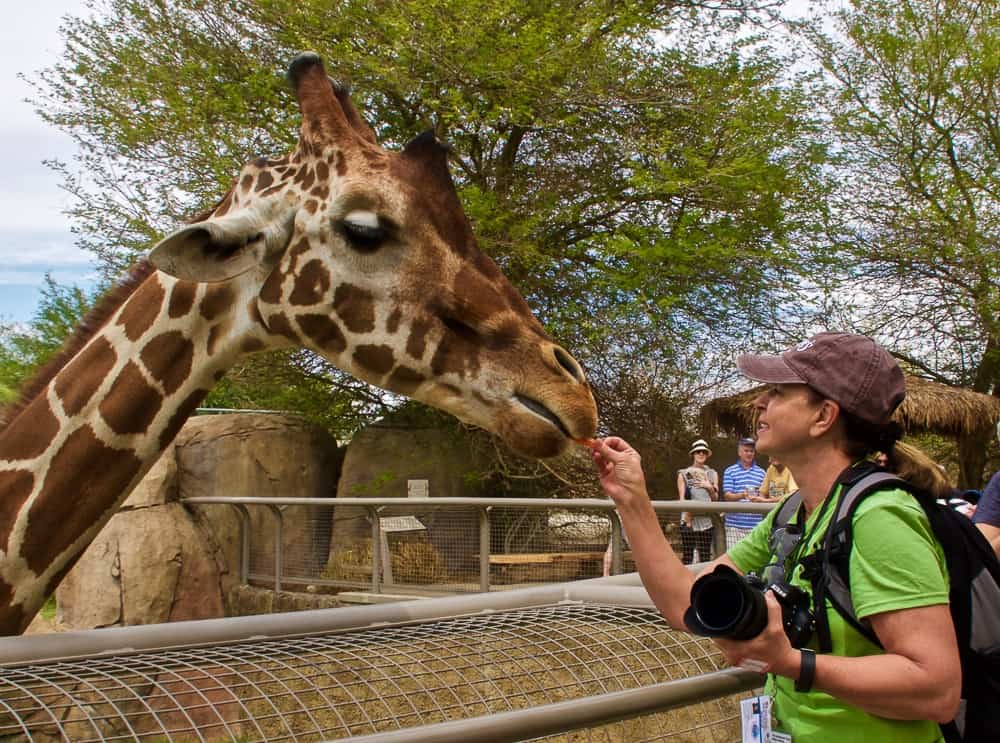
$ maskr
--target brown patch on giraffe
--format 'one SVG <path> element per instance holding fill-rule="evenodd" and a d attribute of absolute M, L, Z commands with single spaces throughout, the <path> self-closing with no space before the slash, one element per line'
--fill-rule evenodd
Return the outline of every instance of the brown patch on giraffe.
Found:
<path fill-rule="evenodd" d="M 223 216 L 229 212 L 233 204 L 233 191 L 229 190 L 220 203 L 215 208 L 212 213 L 214 216 L 219 217 Z"/>
<path fill-rule="evenodd" d="M 329 176 L 330 174 L 328 164 L 324 161 L 321 160 L 316 163 L 316 177 L 318 182 L 325 182 L 329 180 Z"/>
<path fill-rule="evenodd" d="M 411 396 L 426 379 L 426 376 L 417 371 L 405 366 L 398 366 L 386 381 L 386 386 L 390 389 L 404 395 Z"/>
<path fill-rule="evenodd" d="M 170 395 L 177 391 L 189 376 L 191 371 L 194 352 L 194 344 L 179 331 L 169 331 L 153 338 L 145 345 L 140 354 L 140 358 L 151 376 L 162 384 L 166 394 Z"/>
<path fill-rule="evenodd" d="M 245 353 L 253 353 L 264 349 L 265 345 L 261 340 L 251 337 L 244 340 L 241 346 L 241 351 Z"/>
<path fill-rule="evenodd" d="M 438 377 L 451 373 L 463 376 L 467 373 L 475 373 L 479 368 L 479 346 L 472 342 L 463 335 L 450 332 L 445 332 L 430 362 L 433 374 Z"/>
<path fill-rule="evenodd" d="M 38 574 L 49 567 L 53 558 L 62 553 L 80 537 L 80 524 L 97 524 L 114 505 L 118 497 L 140 470 L 142 463 L 131 451 L 113 448 L 100 441 L 90 426 L 83 426 L 71 434 L 53 458 L 39 493 L 29 509 L 22 551 L 29 568 Z M 72 518 L 68 518 L 66 510 L 66 494 L 72 494 Z"/>
<path fill-rule="evenodd" d="M 158 316 L 165 298 L 165 291 L 155 275 L 149 278 L 134 294 L 125 304 L 117 322 L 122 326 L 127 337 L 132 341 L 136 341 L 152 326 Z"/>
<path fill-rule="evenodd" d="M 310 173 L 309 163 L 303 163 L 299 168 L 296 173 L 293 179 L 294 183 L 300 183 L 304 181 L 307 174 Z"/>
<path fill-rule="evenodd" d="M 266 326 L 270 332 L 284 336 L 296 342 L 300 342 L 300 337 L 295 331 L 287 317 L 283 314 L 279 313 L 270 316 L 266 322 Z"/>
<path fill-rule="evenodd" d="M 292 305 L 301 306 L 310 306 L 315 305 L 323 301 L 329 291 L 331 283 L 329 273 L 320 260 L 313 259 L 305 263 L 295 280 L 289 300 Z"/>
<path fill-rule="evenodd" d="M 296 317 L 297 321 L 304 334 L 310 338 L 315 344 L 319 348 L 338 354 L 343 352 L 348 347 L 343 333 L 335 321 L 326 315 L 320 314 L 307 314 Z"/>
<path fill-rule="evenodd" d="M 312 187 L 315 181 L 315 175 L 313 170 L 309 169 L 302 180 L 301 185 L 301 189 L 307 193 Z"/>
<path fill-rule="evenodd" d="M 220 284 L 209 285 L 199 305 L 199 312 L 205 319 L 210 321 L 215 319 L 221 315 L 231 305 L 235 298 L 234 293 L 229 286 Z"/>
<path fill-rule="evenodd" d="M 267 171 L 263 171 L 258 176 L 255 187 L 255 190 L 259 192 L 271 186 L 274 182 L 273 176 Z"/>
<path fill-rule="evenodd" d="M 387 374 L 395 364 L 395 360 L 392 348 L 386 345 L 373 345 L 365 344 L 357 347 L 353 354 L 354 361 L 362 367 L 380 376 Z"/>
<path fill-rule="evenodd" d="M 375 329 L 375 307 L 372 293 L 351 284 L 344 283 L 335 289 L 333 306 L 337 314 L 352 333 L 368 333 Z"/>
<path fill-rule="evenodd" d="M 164 396 L 147 382 L 134 361 L 129 361 L 116 378 L 104 400 L 100 403 L 99 409 L 105 421 L 114 432 L 121 435 L 145 433 L 161 407 Z"/>
<path fill-rule="evenodd" d="M 464 321 L 472 325 L 477 325 L 508 309 L 508 305 L 503 296 L 493 284 L 471 266 L 465 265 L 458 271 L 453 280 L 452 284 L 455 288 L 456 295 L 461 305 L 461 316 Z"/>
<path fill-rule="evenodd" d="M 325 184 L 315 186 L 311 191 L 311 195 L 316 197 L 321 200 L 325 200 L 329 195 L 329 186 Z"/>
<path fill-rule="evenodd" d="M 185 422 L 193 413 L 201 402 L 208 395 L 208 390 L 198 389 L 193 392 L 182 402 L 177 407 L 159 438 L 159 446 L 162 451 L 175 437 Z"/>
<path fill-rule="evenodd" d="M 406 345 L 406 351 L 413 359 L 422 359 L 426 348 L 426 338 L 427 334 L 432 327 L 430 322 L 421 319 L 417 319 L 412 323 L 409 336 Z"/>
<path fill-rule="evenodd" d="M 0 636 L 18 635 L 25 629 L 27 622 L 21 606 L 12 606 L 14 591 L 14 587 L 0 579 L 0 606 L 6 607 L 0 616 Z"/>
<path fill-rule="evenodd" d="M 250 174 L 245 174 L 241 180 L 240 184 L 240 188 L 244 193 L 249 192 L 253 184 L 253 176 Z"/>
<path fill-rule="evenodd" d="M 261 197 L 267 197 L 279 192 L 283 190 L 286 184 L 282 183 L 278 183 L 278 184 L 271 187 L 261 193 Z"/>
<path fill-rule="evenodd" d="M 346 160 L 342 153 L 338 150 L 335 154 L 334 168 L 339 177 L 344 177 L 348 171 Z"/>
<path fill-rule="evenodd" d="M 314 199 L 308 199 L 305 204 L 304 207 L 307 212 L 311 214 L 315 214 L 319 206 L 318 202 Z"/>
<path fill-rule="evenodd" d="M 21 389 L 17 402 L 0 409 L 0 418 L 5 426 L 14 421 L 30 402 L 41 393 L 71 359 L 83 349 L 95 335 L 110 319 L 123 303 L 131 297 L 156 270 L 147 260 L 141 260 L 132 268 L 128 277 L 116 287 L 106 294 L 86 316 L 63 347 L 61 351 L 47 363 Z"/>
<path fill-rule="evenodd" d="M 285 276 L 280 266 L 272 270 L 265 282 L 259 294 L 260 300 L 268 304 L 280 304 L 282 296 L 282 286 Z"/>
<path fill-rule="evenodd" d="M 400 309 L 396 307 L 386 320 L 386 331 L 391 334 L 395 334 L 398 330 L 401 321 L 402 313 Z"/>
<path fill-rule="evenodd" d="M 109 341 L 103 337 L 97 337 L 58 374 L 54 381 L 54 390 L 60 399 L 67 416 L 77 415 L 90 400 L 112 369 L 117 359 L 117 355 Z"/>
<path fill-rule="evenodd" d="M 171 289 L 168 305 L 168 317 L 175 319 L 187 315 L 193 306 L 198 286 L 195 282 L 182 281 L 178 281 Z"/>
<path fill-rule="evenodd" d="M 0 501 L 0 524 L 4 531 L 0 531 L 0 547 L 5 552 L 9 552 L 9 541 L 10 531 L 16 520 L 17 515 L 30 495 L 34 484 L 34 475 L 29 470 L 9 470 L 0 472 L 0 491 L 4 496 Z"/>

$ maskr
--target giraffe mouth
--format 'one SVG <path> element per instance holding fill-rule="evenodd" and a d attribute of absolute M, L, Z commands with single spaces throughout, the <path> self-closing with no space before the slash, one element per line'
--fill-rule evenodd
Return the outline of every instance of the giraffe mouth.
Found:
<path fill-rule="evenodd" d="M 524 407 L 536 415 L 542 418 L 551 424 L 565 436 L 568 438 L 572 438 L 568 430 L 560 418 L 545 406 L 532 398 L 526 397 L 516 393 L 513 398 Z"/>

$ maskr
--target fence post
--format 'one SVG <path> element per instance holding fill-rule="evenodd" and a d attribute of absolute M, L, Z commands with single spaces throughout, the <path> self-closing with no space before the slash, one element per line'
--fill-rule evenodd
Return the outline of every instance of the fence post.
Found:
<path fill-rule="evenodd" d="M 379 515 L 381 507 L 369 507 L 369 511 L 372 525 L 372 534 L 371 538 L 372 544 L 371 550 L 372 574 L 372 593 L 376 594 L 380 593 L 380 585 L 382 565 L 381 542 L 381 529 Z"/>
<path fill-rule="evenodd" d="M 237 513 L 240 521 L 240 556 L 239 575 L 240 585 L 249 585 L 250 537 L 250 515 L 248 510 L 245 505 L 236 503 L 237 504 L 230 504 Z"/>
<path fill-rule="evenodd" d="M 489 561 L 490 555 L 490 520 L 489 513 L 492 507 L 488 506 L 479 508 L 479 559 L 480 581 L 480 591 L 484 593 L 490 591 L 490 565 Z"/>
<path fill-rule="evenodd" d="M 713 526 L 713 543 L 712 547 L 713 551 L 713 559 L 717 558 L 727 551 L 727 537 L 725 528 L 724 519 L 719 513 L 711 513 L 709 516 Z"/>
<path fill-rule="evenodd" d="M 617 511 L 610 511 L 611 530 L 611 542 L 612 556 L 610 574 L 617 575 L 624 573 L 624 558 L 623 551 L 624 541 L 621 523 Z"/>
<path fill-rule="evenodd" d="M 281 591 L 281 582 L 283 567 L 283 513 L 281 507 L 268 503 L 268 507 L 275 516 L 274 559 L 274 589 L 277 593 Z"/>

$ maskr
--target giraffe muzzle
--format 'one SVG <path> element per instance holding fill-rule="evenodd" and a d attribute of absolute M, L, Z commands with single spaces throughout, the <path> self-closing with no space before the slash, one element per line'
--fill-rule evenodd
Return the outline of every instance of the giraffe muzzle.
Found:
<path fill-rule="evenodd" d="M 549 422 L 557 429 L 568 439 L 572 437 L 563 421 L 554 413 L 541 403 L 531 398 L 518 394 L 514 394 L 514 400 L 533 413 Z"/>

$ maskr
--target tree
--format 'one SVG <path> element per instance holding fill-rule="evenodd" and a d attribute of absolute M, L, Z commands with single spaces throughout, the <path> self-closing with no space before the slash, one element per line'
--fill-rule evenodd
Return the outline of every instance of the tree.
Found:
<path fill-rule="evenodd" d="M 823 65 L 836 85 L 831 117 L 842 145 L 838 153 L 839 197 L 832 200 L 831 243 L 844 260 L 845 280 L 830 286 L 860 329 L 883 338 L 909 369 L 935 380 L 989 394 L 1000 394 L 1000 90 L 1000 6 L 971 0 L 855 0 L 834 14 L 837 33 L 808 32 Z M 979 487 L 992 421 L 985 421 L 982 434 L 960 439 L 960 487 Z"/>
<path fill-rule="evenodd" d="M 518 286 L 549 328 L 608 387 L 631 370 L 681 369 L 693 344 L 721 348 L 743 343 L 754 328 L 776 322 L 774 308 L 787 299 L 790 277 L 807 257 L 796 242 L 823 187 L 819 172 L 824 159 L 806 82 L 787 80 L 787 61 L 756 38 L 732 34 L 766 2 L 722 0 L 713 7 L 700 2 L 447 0 L 411 3 L 394 0 L 158 0 L 107 0 L 90 19 L 67 19 L 65 61 L 41 73 L 37 81 L 40 114 L 75 137 L 83 151 L 77 169 L 62 165 L 82 241 L 112 274 L 133 260 L 161 232 L 221 197 L 238 165 L 258 154 L 289 149 L 294 129 L 294 106 L 276 70 L 300 48 L 316 49 L 349 81 L 383 142 L 397 146 L 430 126 L 454 146 L 453 166 L 460 191 L 484 248 Z M 343 377 L 309 363 L 311 372 L 343 384 Z"/>

